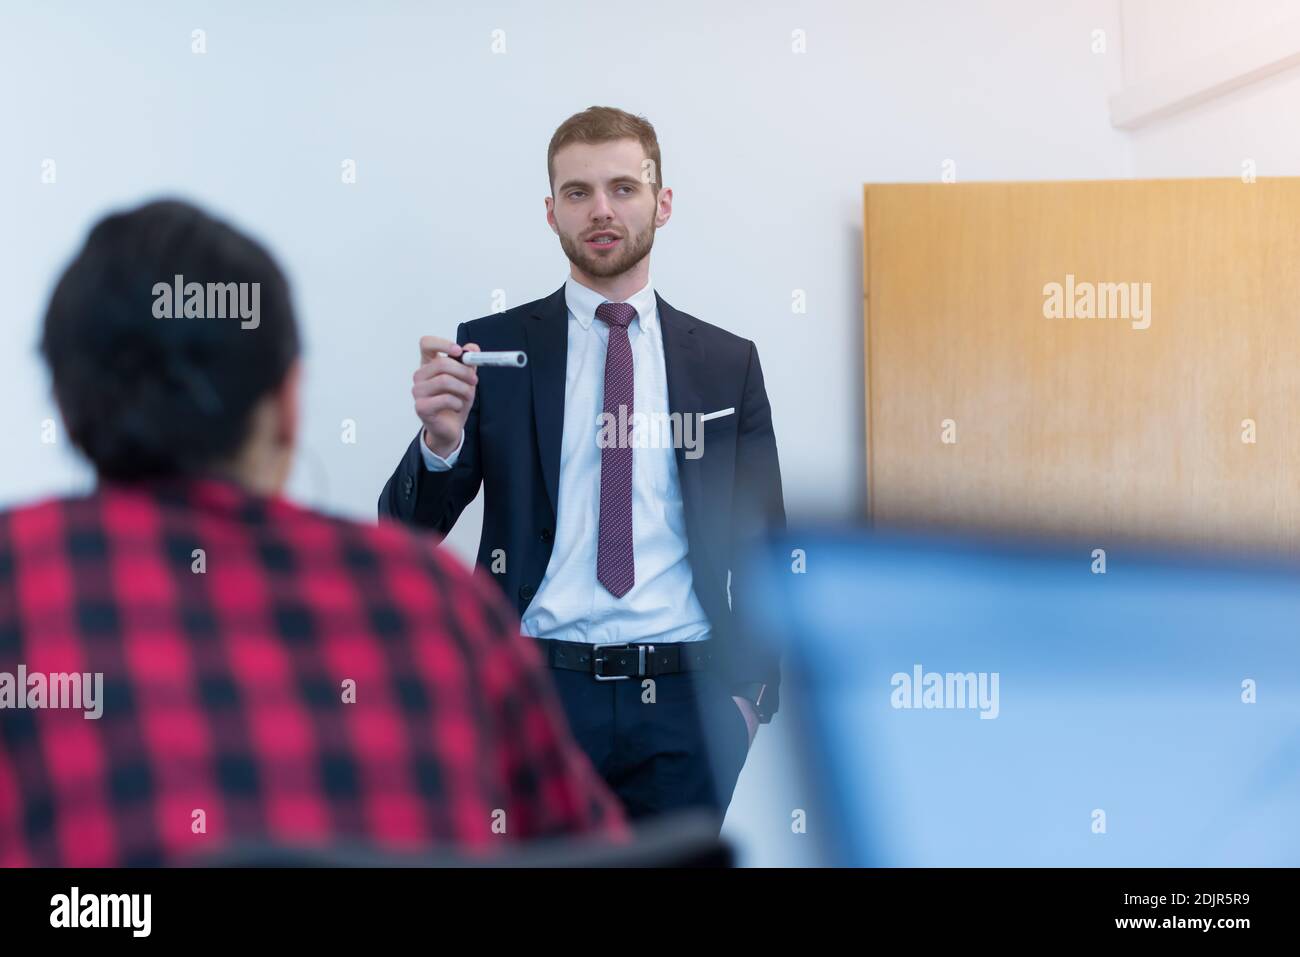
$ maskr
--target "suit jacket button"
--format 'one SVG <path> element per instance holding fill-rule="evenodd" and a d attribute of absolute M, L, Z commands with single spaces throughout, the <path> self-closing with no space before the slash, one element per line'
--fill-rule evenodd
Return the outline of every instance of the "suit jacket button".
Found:
<path fill-rule="evenodd" d="M 406 497 L 410 497 L 414 487 L 414 480 L 410 475 L 404 478 L 403 487 L 403 492 Z"/>
<path fill-rule="evenodd" d="M 535 596 L 535 588 L 530 585 L 523 585 L 519 590 L 520 598 L 525 601 L 529 601 Z"/>
<path fill-rule="evenodd" d="M 551 528 L 544 528 L 541 532 L 539 537 L 542 542 L 547 543 L 551 542 L 554 536 Z"/>

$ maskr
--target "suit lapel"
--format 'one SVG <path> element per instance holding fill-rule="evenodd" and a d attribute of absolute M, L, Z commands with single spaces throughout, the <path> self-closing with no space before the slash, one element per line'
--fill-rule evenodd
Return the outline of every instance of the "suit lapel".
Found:
<path fill-rule="evenodd" d="M 558 488 L 565 403 L 568 333 L 565 287 L 561 286 L 555 293 L 540 301 L 529 320 L 524 323 L 532 388 L 536 432 L 543 476 L 553 515 L 558 513 Z"/>
<path fill-rule="evenodd" d="M 562 285 L 555 293 L 540 301 L 525 326 L 536 430 L 543 477 L 553 514 L 558 514 L 558 488 L 565 404 L 568 340 L 567 306 Z M 664 350 L 669 409 L 684 416 L 697 413 L 701 406 L 698 385 L 706 374 L 692 320 L 675 309 L 656 293 Z M 686 460 L 684 448 L 674 449 L 688 530 L 699 526 L 695 512 L 702 504 L 696 460 Z"/>
<path fill-rule="evenodd" d="M 679 413 L 683 418 L 701 411 L 699 385 L 707 371 L 704 367 L 693 320 L 673 308 L 656 292 L 663 343 L 669 407 L 670 413 Z M 703 504 L 702 492 L 699 487 L 700 473 L 696 466 L 699 460 L 690 460 L 685 457 L 685 449 L 679 446 L 674 449 L 688 535 L 691 529 L 701 527 L 697 519 L 697 511 Z"/>

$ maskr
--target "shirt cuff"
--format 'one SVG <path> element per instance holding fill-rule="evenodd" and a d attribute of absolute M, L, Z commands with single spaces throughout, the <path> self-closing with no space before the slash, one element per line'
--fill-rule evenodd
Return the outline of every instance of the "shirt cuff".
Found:
<path fill-rule="evenodd" d="M 449 470 L 455 466 L 464 441 L 464 431 L 462 428 L 459 442 L 455 448 L 445 459 L 432 451 L 425 440 L 423 429 L 418 439 L 426 469 L 432 472 L 440 472 Z"/>

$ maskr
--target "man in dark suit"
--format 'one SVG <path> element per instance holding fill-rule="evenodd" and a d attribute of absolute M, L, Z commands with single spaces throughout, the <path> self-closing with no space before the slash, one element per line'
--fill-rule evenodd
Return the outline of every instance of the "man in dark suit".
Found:
<path fill-rule="evenodd" d="M 736 626 L 733 610 L 747 599 L 740 563 L 749 543 L 785 525 L 778 457 L 761 367 L 753 343 L 675 309 L 652 288 L 648 263 L 655 232 L 671 217 L 672 191 L 661 187 L 660 151 L 652 125 L 619 109 L 593 107 L 564 121 L 548 149 L 547 219 L 572 266 L 565 285 L 545 298 L 460 325 L 454 341 L 426 335 L 412 391 L 422 426 L 379 497 L 379 513 L 446 534 L 483 486 L 486 506 L 477 570 L 492 576 L 520 611 L 523 632 L 540 642 L 577 739 L 634 818 L 685 807 L 708 807 L 722 819 L 758 726 L 771 720 L 778 703 L 779 662 Z M 527 353 L 526 369 L 476 367 L 463 361 L 470 352 L 516 350 Z"/>

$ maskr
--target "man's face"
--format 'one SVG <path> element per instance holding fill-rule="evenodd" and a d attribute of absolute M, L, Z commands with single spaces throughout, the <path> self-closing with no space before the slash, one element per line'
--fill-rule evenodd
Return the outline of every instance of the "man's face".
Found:
<path fill-rule="evenodd" d="M 566 256 L 578 269 L 601 279 L 619 275 L 636 266 L 651 251 L 656 229 L 666 223 L 671 212 L 671 190 L 661 189 L 657 199 L 650 183 L 642 178 L 658 171 L 642 172 L 646 157 L 638 140 L 629 138 L 598 144 L 573 143 L 554 154 L 553 197 L 547 197 L 548 221 L 557 233 Z"/>

